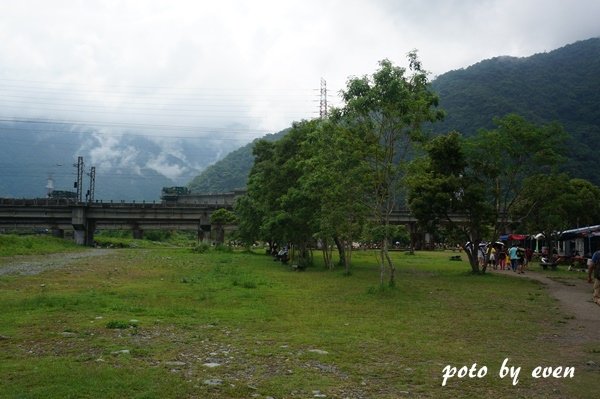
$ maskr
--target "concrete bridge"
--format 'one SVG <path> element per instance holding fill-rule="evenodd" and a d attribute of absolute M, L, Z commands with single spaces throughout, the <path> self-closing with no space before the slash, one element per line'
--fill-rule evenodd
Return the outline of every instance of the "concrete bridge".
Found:
<path fill-rule="evenodd" d="M 226 204 L 184 204 L 120 202 L 109 202 L 77 203 L 64 199 L 0 199 L 0 230 L 19 230 L 23 229 L 36 230 L 47 229 L 57 236 L 64 236 L 64 230 L 72 230 L 76 243 L 84 245 L 92 245 L 95 230 L 132 230 L 134 238 L 142 238 L 144 230 L 180 230 L 197 231 L 199 234 L 210 231 L 210 214 L 220 208 L 232 208 Z"/>
<path fill-rule="evenodd" d="M 211 231 L 210 216 L 216 210 L 222 208 L 232 210 L 234 201 L 232 194 L 190 196 L 177 200 L 164 200 L 160 202 L 107 202 L 77 203 L 72 200 L 59 198 L 21 199 L 0 199 L 0 231 L 26 230 L 50 230 L 54 236 L 64 237 L 64 231 L 72 231 L 76 243 L 83 245 L 94 245 L 94 232 L 98 230 L 132 230 L 134 238 L 142 239 L 144 230 L 180 230 L 195 231 L 201 236 Z M 410 232 L 415 232 L 416 220 L 407 209 L 400 209 L 392 212 L 390 223 L 408 226 Z M 464 215 L 453 215 L 453 220 L 466 221 Z"/>

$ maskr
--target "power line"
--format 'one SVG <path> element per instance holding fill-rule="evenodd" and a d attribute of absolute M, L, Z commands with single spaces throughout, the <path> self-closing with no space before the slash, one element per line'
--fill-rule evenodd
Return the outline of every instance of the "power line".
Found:
<path fill-rule="evenodd" d="M 240 106 L 246 108 L 250 108 L 247 101 L 239 97 L 237 97 L 226 102 L 217 102 L 211 98 L 207 98 L 208 103 L 202 104 L 193 104 L 196 100 L 181 102 L 174 102 L 170 100 L 167 102 L 148 102 L 142 101 L 138 98 L 134 99 L 135 105 L 145 105 L 161 107 L 169 106 L 186 107 L 190 109 L 195 109 L 199 107 L 215 108 L 217 107 L 240 108 Z M 81 99 L 74 99 L 62 98 L 60 102 L 50 96 L 42 97 L 38 96 L 10 95 L 3 94 L 0 99 L 18 99 L 13 102 L 26 102 L 21 100 L 26 100 L 36 104 L 49 104 L 40 100 L 40 98 L 45 99 L 52 100 L 50 104 L 65 105 L 81 105 Z M 307 98 L 290 101 L 285 101 L 285 104 L 306 104 L 310 97 Z M 251 104 L 261 103 L 270 104 L 270 100 L 262 99 L 264 100 L 252 100 Z M 87 106 L 99 107 L 109 105 L 101 105 L 87 104 Z M 125 105 L 129 106 L 132 101 L 128 101 Z"/>
<path fill-rule="evenodd" d="M 50 107 L 46 106 L 42 107 L 36 106 L 34 111 L 57 111 L 73 113 L 80 113 L 107 114 L 118 115 L 117 111 L 113 110 L 101 110 L 97 109 L 81 110 Z M 222 115 L 227 115 L 236 114 L 235 119 L 257 120 L 261 118 L 261 116 L 240 115 L 238 111 L 223 110 L 221 111 L 207 111 L 212 115 L 201 115 L 197 114 L 189 115 L 191 117 L 202 117 L 202 119 L 210 119 L 218 117 Z M 169 113 L 160 113 L 160 114 L 144 112 L 134 112 L 130 111 L 124 112 L 127 116 L 134 115 L 150 117 L 175 117 L 179 118 L 186 115 L 185 113 L 179 113 L 170 109 Z M 9 104 L 2 107 L 5 108 L 15 108 L 23 111 L 23 106 Z"/>
<path fill-rule="evenodd" d="M 183 131 L 196 131 L 199 129 L 203 129 L 208 131 L 217 130 L 232 130 L 255 132 L 268 132 L 268 130 L 254 129 L 229 128 L 225 127 L 209 127 L 186 125 L 154 124 L 143 123 L 125 122 L 89 121 L 91 120 L 82 121 L 64 120 L 41 118 L 30 119 L 18 118 L 4 118 L 0 117 L 0 122 L 17 123 L 27 123 L 45 125 L 70 125 L 85 126 L 93 128 L 97 128 L 102 126 L 107 127 L 138 128 L 136 129 L 173 129 Z M 145 134 L 141 134 L 140 135 L 145 136 Z"/>
<path fill-rule="evenodd" d="M 136 85 L 117 84 L 103 83 L 102 86 L 109 87 L 140 89 L 168 90 L 172 90 L 175 86 L 158 86 Z M 257 91 L 257 88 L 241 87 L 221 87 L 191 86 L 186 90 L 207 90 L 230 91 Z M 18 79 L 0 78 L 0 82 L 15 82 L 32 83 L 48 85 L 61 85 L 61 83 L 54 81 L 46 81 L 34 80 Z M 294 91 L 308 91 L 313 89 L 302 87 L 295 87 L 275 88 L 267 89 L 261 86 L 260 91 L 283 91 L 287 92 Z M 178 87 L 177 90 L 184 89 Z"/>

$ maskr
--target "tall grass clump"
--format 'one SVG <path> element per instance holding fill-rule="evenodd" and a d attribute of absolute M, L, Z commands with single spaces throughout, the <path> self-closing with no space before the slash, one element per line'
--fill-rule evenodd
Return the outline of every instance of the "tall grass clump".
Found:
<path fill-rule="evenodd" d="M 81 250 L 83 248 L 70 241 L 55 237 L 46 236 L 20 235 L 0 235 L 0 256 L 29 255 L 47 254 L 60 252 Z"/>

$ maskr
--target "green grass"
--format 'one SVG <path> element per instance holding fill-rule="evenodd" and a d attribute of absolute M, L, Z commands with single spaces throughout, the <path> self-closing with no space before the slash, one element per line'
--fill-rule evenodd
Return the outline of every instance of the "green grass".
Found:
<path fill-rule="evenodd" d="M 175 246 L 182 247 L 189 247 L 194 246 L 197 242 L 195 233 L 172 231 L 161 231 L 151 230 L 143 232 L 143 239 L 133 239 L 131 231 L 109 231 L 101 231 L 95 234 L 94 239 L 97 244 L 103 247 L 122 248 L 150 248 L 171 247 Z"/>
<path fill-rule="evenodd" d="M 210 251 L 199 254 L 188 249 L 158 248 L 150 249 L 123 249 L 117 257 L 98 258 L 35 276 L 0 276 L 0 397 L 13 398 L 62 397 L 216 398 L 275 397 L 314 397 L 317 390 L 331 398 L 344 397 L 388 398 L 409 397 L 451 398 L 558 397 L 585 397 L 586 387 L 577 387 L 577 381 L 536 381 L 525 373 L 538 365 L 564 365 L 565 359 L 548 339 L 563 328 L 564 316 L 542 286 L 528 280 L 496 275 L 469 275 L 467 262 L 448 262 L 448 253 L 417 252 L 415 256 L 393 253 L 399 269 L 397 288 L 380 288 L 374 254 L 367 252 L 355 253 L 352 275 L 346 277 L 341 269 L 328 271 L 318 266 L 297 273 L 265 256 L 245 253 Z M 442 369 L 447 365 L 463 366 L 475 363 L 489 367 L 489 375 L 482 379 L 454 379 L 441 388 Z M 517 387 L 496 376 L 500 365 L 505 358 L 524 369 Z M 578 368 L 577 378 L 588 378 L 592 374 Z M 589 357 L 600 364 L 600 353 L 590 352 Z M 223 382 L 213 387 L 204 383 L 213 378 Z M 204 363 L 220 363 L 219 367 L 209 368 Z"/>
<path fill-rule="evenodd" d="M 41 236 L 4 234 L 0 234 L 0 256 L 29 255 L 35 255 L 55 253 L 69 251 L 79 251 L 83 250 L 81 246 L 77 246 L 72 242 L 59 238 L 47 236 Z"/>

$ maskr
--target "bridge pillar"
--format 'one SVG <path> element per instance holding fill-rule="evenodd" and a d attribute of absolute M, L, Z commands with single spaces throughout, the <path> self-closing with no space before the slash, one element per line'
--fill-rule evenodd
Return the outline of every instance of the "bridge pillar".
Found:
<path fill-rule="evenodd" d="M 86 210 L 86 206 L 77 206 L 72 208 L 72 223 L 74 230 L 74 242 L 79 245 L 94 246 L 94 239 L 95 221 L 87 219 Z"/>
<path fill-rule="evenodd" d="M 132 231 L 133 235 L 133 239 L 143 239 L 143 230 L 139 228 L 134 228 Z"/>
<path fill-rule="evenodd" d="M 51 235 L 54 237 L 60 238 L 64 238 L 64 230 L 59 228 L 52 228 L 51 231 Z"/>
<path fill-rule="evenodd" d="M 85 243 L 86 246 L 94 246 L 95 242 L 94 241 L 94 234 L 96 225 L 95 221 L 91 220 L 88 219 L 87 222 L 86 226 Z"/>
<path fill-rule="evenodd" d="M 73 233 L 74 241 L 77 245 L 85 245 L 85 231 L 83 230 L 79 230 L 75 229 Z"/>
<path fill-rule="evenodd" d="M 199 242 L 210 242 L 210 239 L 211 225 L 200 225 L 197 233 L 198 241 Z"/>

